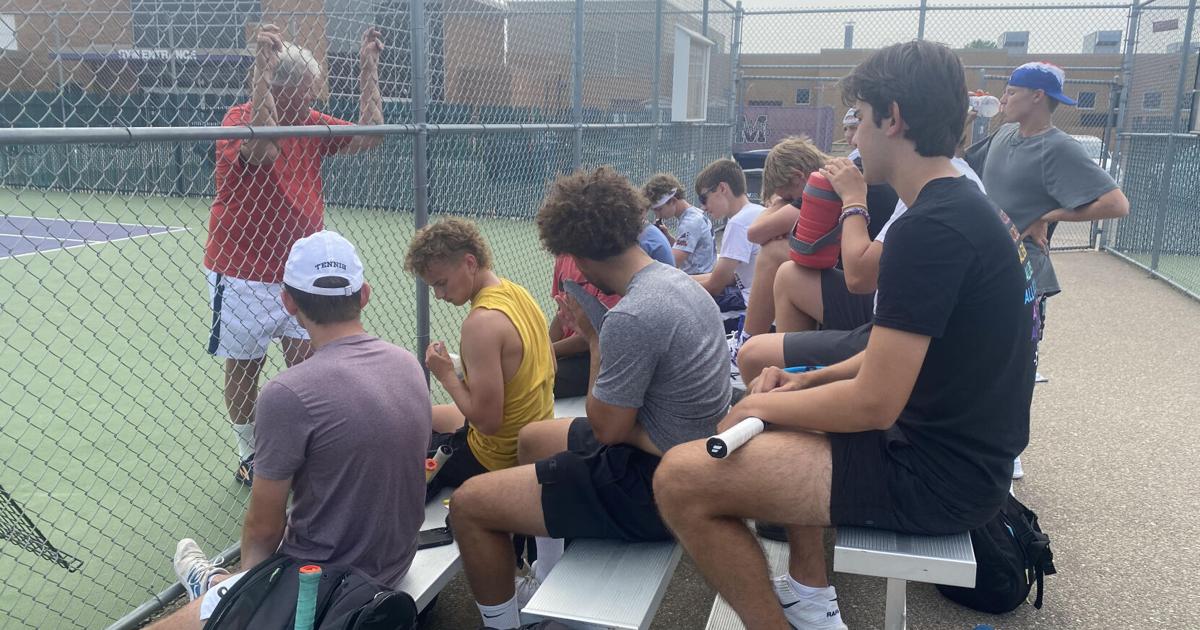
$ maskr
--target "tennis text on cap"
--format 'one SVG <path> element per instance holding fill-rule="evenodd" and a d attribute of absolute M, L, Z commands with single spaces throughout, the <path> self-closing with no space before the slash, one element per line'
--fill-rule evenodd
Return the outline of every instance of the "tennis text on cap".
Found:
<path fill-rule="evenodd" d="M 346 271 L 348 267 L 343 263 L 336 261 L 327 261 L 314 265 L 315 270 L 322 270 L 332 268 L 341 269 L 339 270 Z"/>

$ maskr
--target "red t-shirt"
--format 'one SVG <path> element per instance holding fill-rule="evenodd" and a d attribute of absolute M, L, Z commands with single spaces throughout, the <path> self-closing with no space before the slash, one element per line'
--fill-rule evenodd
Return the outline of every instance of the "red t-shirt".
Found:
<path fill-rule="evenodd" d="M 295 241 L 323 229 L 323 182 L 321 176 L 322 158 L 342 150 L 352 139 L 347 136 L 331 138 L 297 137 L 277 140 L 280 152 L 273 163 L 250 165 L 239 157 L 242 140 L 221 140 L 216 143 L 215 181 L 217 194 L 211 208 L 204 266 L 213 271 L 241 279 L 273 283 L 281 283 L 286 259 Z M 222 122 L 222 126 L 244 126 L 250 124 L 253 116 L 250 102 L 231 107 Z M 345 125 L 349 122 L 310 109 L 305 125 Z"/>
<path fill-rule="evenodd" d="M 555 258 L 553 273 L 553 281 L 551 293 L 554 298 L 563 293 L 562 282 L 566 280 L 571 280 L 577 283 L 588 293 L 594 296 L 609 309 L 613 308 L 622 297 L 618 294 L 611 294 L 605 293 L 589 282 L 578 268 L 573 258 L 568 255 L 560 255 Z M 563 325 L 563 339 L 574 335 L 574 331 Z"/>

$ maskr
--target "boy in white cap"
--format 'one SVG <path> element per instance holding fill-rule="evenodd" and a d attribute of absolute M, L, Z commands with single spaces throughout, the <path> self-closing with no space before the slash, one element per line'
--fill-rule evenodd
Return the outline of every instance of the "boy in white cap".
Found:
<path fill-rule="evenodd" d="M 282 306 L 308 331 L 315 353 L 307 360 L 281 372 L 263 388 L 256 409 L 256 474 L 241 537 L 242 568 L 249 570 L 278 551 L 306 561 L 353 566 L 385 584 L 396 585 L 407 572 L 417 549 L 417 534 L 423 521 L 425 491 L 424 460 L 431 430 L 431 405 L 421 366 L 410 352 L 365 333 L 360 316 L 372 293 L 353 245 L 335 232 L 322 231 L 297 241 L 292 247 L 283 274 Z M 193 602 L 154 628 L 199 628 L 216 607 L 224 590 L 208 588 L 218 582 L 230 586 L 241 574 L 231 576 L 208 560 L 193 539 L 182 539 L 177 548 L 173 567 Z"/>
<path fill-rule="evenodd" d="M 1013 70 L 1000 102 L 1006 121 L 993 135 L 969 148 L 965 159 L 981 177 L 990 198 L 1006 212 L 1021 233 L 1032 265 L 1043 326 L 1045 319 L 1045 299 L 1061 291 L 1049 257 L 1049 242 L 1053 224 L 1060 221 L 1085 222 L 1122 217 L 1128 214 L 1129 202 L 1111 176 L 1092 161 L 1078 142 L 1052 124 L 1052 115 L 1060 104 L 1074 106 L 1077 102 L 1063 93 L 1065 74 L 1061 68 L 1045 62 L 1030 62 Z M 1024 475 L 1019 458 L 1014 468 L 1014 479 Z"/>

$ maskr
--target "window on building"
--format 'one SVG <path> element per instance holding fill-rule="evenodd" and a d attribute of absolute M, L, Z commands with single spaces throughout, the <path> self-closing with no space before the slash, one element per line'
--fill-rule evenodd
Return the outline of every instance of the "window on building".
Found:
<path fill-rule="evenodd" d="M 1143 96 L 1143 109 L 1150 110 L 1156 110 L 1161 109 L 1162 103 L 1162 93 L 1158 91 L 1146 92 Z"/>
<path fill-rule="evenodd" d="M 16 25 L 15 16 L 11 14 L 0 14 L 0 50 L 5 50 L 14 51 L 18 50 L 18 45 L 16 37 Z"/>
<path fill-rule="evenodd" d="M 698 121 L 707 119 L 709 62 L 713 42 L 699 34 L 676 25 L 675 35 L 672 99 L 672 121 Z"/>
<path fill-rule="evenodd" d="M 261 22 L 261 0 L 130 0 L 133 28 L 133 43 L 136 48 L 179 49 L 242 49 L 246 47 L 247 28 Z"/>
<path fill-rule="evenodd" d="M 1095 107 L 1097 94 L 1093 91 L 1080 91 L 1077 97 L 1077 109 L 1094 109 Z"/>
<path fill-rule="evenodd" d="M 795 103 L 798 105 L 807 105 L 811 103 L 811 88 L 797 88 L 795 94 Z"/>

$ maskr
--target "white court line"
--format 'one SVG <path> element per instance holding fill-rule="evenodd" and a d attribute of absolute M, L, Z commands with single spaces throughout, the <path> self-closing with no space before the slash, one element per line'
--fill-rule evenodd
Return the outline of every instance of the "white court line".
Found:
<path fill-rule="evenodd" d="M 30 252 L 14 255 L 0 256 L 0 261 L 21 258 L 41 254 L 45 254 L 91 246 L 130 240 L 138 239 L 150 236 L 156 236 L 167 234 L 190 231 L 190 228 L 186 228 L 178 227 L 159 232 L 153 232 L 127 237 L 100 241 L 86 242 L 76 245 L 44 250 L 37 250 Z"/>
<path fill-rule="evenodd" d="M 61 242 L 76 242 L 83 243 L 90 242 L 86 239 L 72 238 L 64 238 L 49 236 L 32 236 L 23 234 L 5 233 L 0 233 L 0 237 L 17 237 L 27 239 L 31 239 L 53 240 Z"/>
<path fill-rule="evenodd" d="M 167 230 L 184 230 L 189 229 L 184 227 L 147 224 L 99 221 L 95 221 L 88 219 L 73 219 L 57 217 L 49 218 L 24 215 L 2 214 L 0 218 L 26 219 L 30 219 L 42 222 L 50 222 L 55 221 L 73 223 L 87 223 L 99 225 L 110 225 L 126 227 L 159 228 Z"/>

